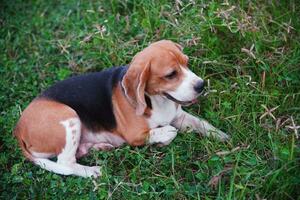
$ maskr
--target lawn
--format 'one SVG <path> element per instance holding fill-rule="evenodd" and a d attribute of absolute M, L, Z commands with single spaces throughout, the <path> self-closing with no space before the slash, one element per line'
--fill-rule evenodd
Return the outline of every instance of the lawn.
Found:
<path fill-rule="evenodd" d="M 298 0 L 292 1 L 210 1 L 206 0 L 176 1 L 119 0 L 78 1 L 39 0 L 31 1 L 12 0 L 0 2 L 0 183 L 0 198 L 6 199 L 181 199 L 300 199 L 300 128 L 298 136 L 295 127 L 300 125 L 300 6 Z M 169 39 L 181 44 L 190 59 L 189 65 L 192 70 L 209 82 L 206 95 L 199 98 L 199 103 L 185 109 L 195 115 L 203 117 L 219 128 L 231 135 L 231 140 L 227 142 L 220 142 L 211 138 L 204 138 L 194 132 L 180 133 L 168 147 L 146 146 L 137 148 L 127 146 L 107 152 L 93 150 L 88 156 L 79 160 L 81 164 L 102 166 L 103 176 L 94 180 L 71 176 L 60 176 L 41 169 L 24 159 L 15 139 L 12 135 L 12 131 L 21 113 L 34 97 L 55 82 L 75 74 L 81 74 L 114 66 L 128 64 L 134 55 L 150 43 L 161 39 Z"/>

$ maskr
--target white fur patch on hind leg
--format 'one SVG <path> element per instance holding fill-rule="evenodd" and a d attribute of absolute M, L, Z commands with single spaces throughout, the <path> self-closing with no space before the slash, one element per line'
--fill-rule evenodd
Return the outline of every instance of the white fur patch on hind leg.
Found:
<path fill-rule="evenodd" d="M 80 142 L 81 134 L 81 123 L 79 119 L 77 118 L 72 118 L 61 122 L 61 124 L 65 127 L 66 131 L 66 142 L 65 147 L 62 151 L 58 156 L 57 163 L 65 165 L 73 169 L 73 174 L 76 175 L 84 177 L 96 177 L 100 175 L 100 167 L 96 166 L 92 167 L 86 166 L 81 165 L 76 163 L 76 158 L 75 156 Z"/>
<path fill-rule="evenodd" d="M 59 174 L 64 175 L 72 175 L 73 173 L 73 169 L 71 167 L 63 165 L 45 158 L 34 158 L 33 162 L 37 165 L 38 165 L 42 168 L 49 171 Z"/>
<path fill-rule="evenodd" d="M 48 159 L 43 158 L 38 156 L 34 158 L 34 163 L 40 166 L 44 169 L 60 174 L 65 175 L 75 175 L 85 177 L 97 177 L 102 174 L 100 172 L 100 167 L 96 166 L 90 167 L 81 165 L 76 163 L 76 158 L 75 156 L 80 142 L 81 130 L 81 121 L 77 118 L 70 118 L 70 119 L 60 122 L 65 128 L 66 140 L 65 146 L 62 151 L 57 157 L 57 162 L 54 162 Z"/>
<path fill-rule="evenodd" d="M 58 174 L 65 175 L 75 175 L 85 177 L 95 177 L 95 178 L 101 175 L 100 167 L 98 166 L 88 167 L 90 166 L 84 166 L 76 163 L 68 164 L 60 164 L 56 162 L 52 161 L 48 159 L 42 158 L 34 158 L 34 163 L 38 165 L 42 168 L 46 170 L 51 171 Z"/>
<path fill-rule="evenodd" d="M 65 128 L 66 132 L 65 131 L 66 136 L 65 141 L 66 141 L 65 146 L 61 153 L 58 155 L 57 160 L 58 163 L 62 164 L 67 163 L 65 164 L 74 163 L 76 162 L 75 154 L 79 145 L 81 133 L 81 123 L 79 119 L 77 118 L 70 118 L 70 119 L 60 122 Z"/>
<path fill-rule="evenodd" d="M 101 175 L 100 167 L 98 166 L 93 166 L 91 167 L 82 165 L 75 163 L 70 165 L 69 165 L 73 170 L 73 174 L 78 176 L 87 177 L 93 177 L 95 178 Z"/>

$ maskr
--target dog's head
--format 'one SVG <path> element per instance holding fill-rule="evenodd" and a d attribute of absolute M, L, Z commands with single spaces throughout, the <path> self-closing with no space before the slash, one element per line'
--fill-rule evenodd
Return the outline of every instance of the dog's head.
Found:
<path fill-rule="evenodd" d="M 178 44 L 167 40 L 164 40 L 153 43 L 135 56 L 130 64 L 129 68 L 123 79 L 122 84 L 126 95 L 129 100 L 136 108 L 136 112 L 138 115 L 142 115 L 147 107 L 145 99 L 145 93 L 149 95 L 163 95 L 173 101 L 182 105 L 189 105 L 193 103 L 202 91 L 204 87 L 204 81 L 187 68 L 188 58 L 182 51 L 182 47 Z"/>

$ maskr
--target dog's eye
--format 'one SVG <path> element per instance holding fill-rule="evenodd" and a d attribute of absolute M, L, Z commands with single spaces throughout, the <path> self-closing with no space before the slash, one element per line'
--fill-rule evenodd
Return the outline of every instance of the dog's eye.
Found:
<path fill-rule="evenodd" d="M 165 78 L 170 79 L 172 79 L 176 77 L 177 73 L 177 71 L 172 71 L 172 72 L 166 75 Z"/>

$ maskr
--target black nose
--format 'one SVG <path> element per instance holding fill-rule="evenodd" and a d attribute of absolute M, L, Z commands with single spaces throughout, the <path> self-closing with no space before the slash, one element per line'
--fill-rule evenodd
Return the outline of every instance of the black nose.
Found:
<path fill-rule="evenodd" d="M 194 89 L 197 93 L 201 93 L 203 91 L 205 84 L 206 83 L 202 80 L 199 81 L 195 84 Z"/>

